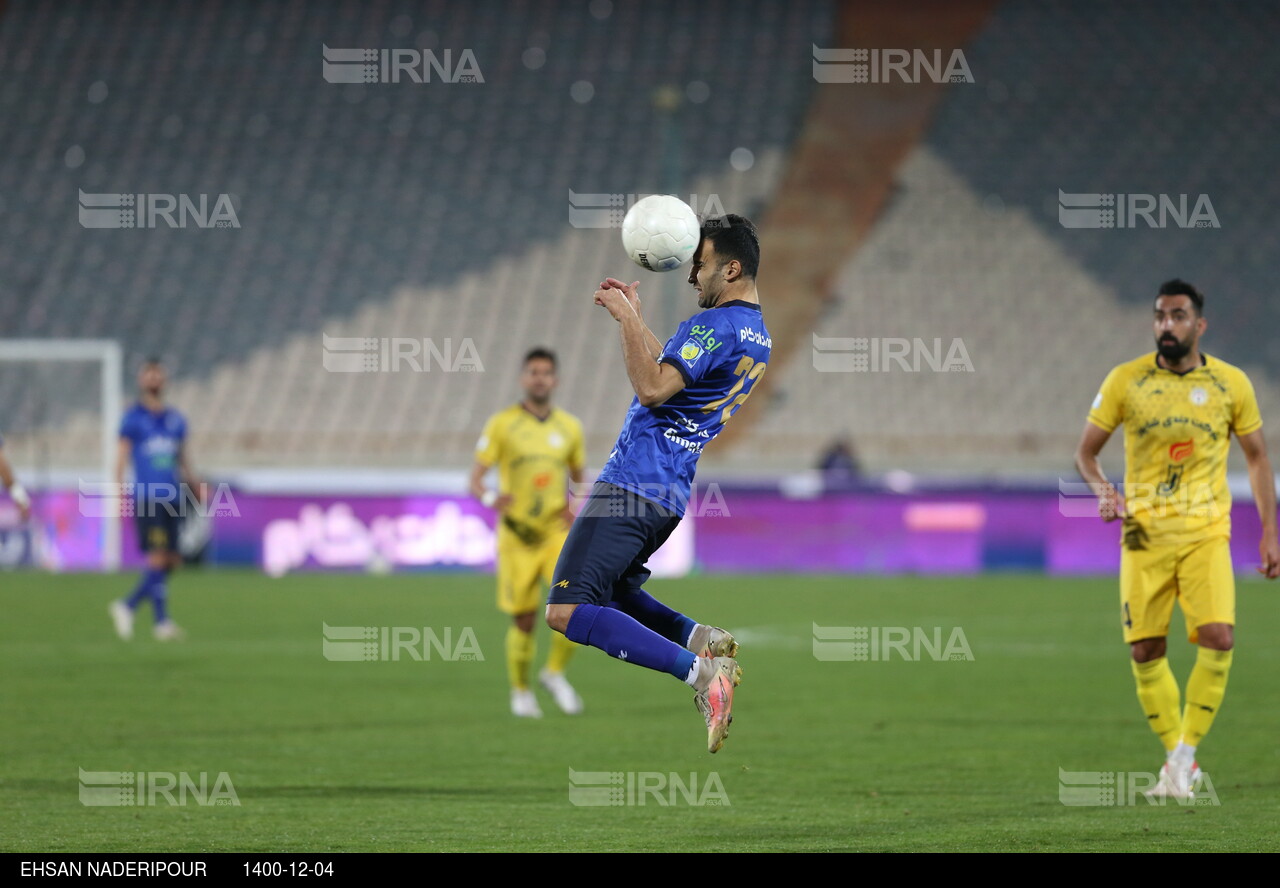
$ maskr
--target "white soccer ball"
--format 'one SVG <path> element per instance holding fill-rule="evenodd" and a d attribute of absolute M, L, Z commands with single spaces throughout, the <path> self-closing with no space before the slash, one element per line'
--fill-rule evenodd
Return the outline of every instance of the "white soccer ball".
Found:
<path fill-rule="evenodd" d="M 622 226 L 622 242 L 629 256 L 639 265 L 651 271 L 663 272 L 677 269 L 694 255 L 700 240 L 700 224 L 695 213 L 686 203 L 671 195 L 651 195 L 635 203 L 626 214 Z"/>

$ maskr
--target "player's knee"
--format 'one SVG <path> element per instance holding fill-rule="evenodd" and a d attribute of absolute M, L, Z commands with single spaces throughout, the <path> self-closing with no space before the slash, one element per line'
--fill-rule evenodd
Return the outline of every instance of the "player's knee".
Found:
<path fill-rule="evenodd" d="M 1234 637 L 1233 628 L 1229 623 L 1206 624 L 1197 629 L 1199 646 L 1213 650 L 1224 651 L 1232 650 L 1234 645 Z"/>
<path fill-rule="evenodd" d="M 1133 660 L 1138 663 L 1143 663 L 1162 658 L 1166 653 L 1166 638 L 1150 638 L 1131 643 L 1131 651 Z"/>
<path fill-rule="evenodd" d="M 545 612 L 545 619 L 548 626 L 552 629 L 563 634 L 566 633 L 568 624 L 576 605 L 554 604 L 547 604 Z"/>
<path fill-rule="evenodd" d="M 519 631 L 526 633 L 532 633 L 534 626 L 535 612 L 531 612 L 516 614 L 513 619 L 514 624 Z"/>

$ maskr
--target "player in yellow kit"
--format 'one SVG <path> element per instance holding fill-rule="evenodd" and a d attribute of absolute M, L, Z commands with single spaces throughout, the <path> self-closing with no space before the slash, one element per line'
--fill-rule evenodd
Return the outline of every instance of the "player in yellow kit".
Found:
<path fill-rule="evenodd" d="M 499 608 L 514 618 L 506 639 L 507 666 L 511 685 L 511 710 L 516 716 L 541 717 L 541 712 L 529 682 L 530 665 L 535 656 L 534 616 L 541 607 L 572 518 L 568 502 L 568 482 L 581 483 L 586 462 L 581 422 L 550 403 L 557 381 L 556 355 L 545 348 L 535 348 L 525 356 L 521 376 L 524 399 L 490 417 L 480 438 L 470 482 L 471 494 L 499 512 L 497 581 Z M 582 711 L 582 701 L 563 673 L 576 644 L 554 632 L 546 667 L 539 679 L 565 713 L 576 714 Z M 484 476 L 493 465 L 499 469 L 499 491 L 485 489 Z"/>
<path fill-rule="evenodd" d="M 1189 798 L 1200 775 L 1194 755 L 1223 701 L 1234 646 L 1235 586 L 1229 547 L 1231 498 L 1227 482 L 1227 459 L 1232 433 L 1240 440 L 1262 524 L 1259 572 L 1270 579 L 1280 575 L 1275 486 L 1253 387 L 1243 370 L 1201 352 L 1198 343 L 1206 328 L 1202 295 L 1188 283 L 1176 279 L 1161 285 L 1154 307 L 1155 352 L 1113 368 L 1094 401 L 1076 455 L 1076 467 L 1098 496 L 1102 520 L 1122 519 L 1121 616 L 1141 706 L 1167 753 L 1160 780 L 1149 796 Z M 1176 598 L 1183 612 L 1189 640 L 1200 647 L 1186 687 L 1186 707 L 1179 713 L 1179 688 L 1166 659 L 1166 639 Z M 1123 495 L 1107 481 L 1097 457 L 1115 428 L 1123 423 L 1126 463 Z"/>

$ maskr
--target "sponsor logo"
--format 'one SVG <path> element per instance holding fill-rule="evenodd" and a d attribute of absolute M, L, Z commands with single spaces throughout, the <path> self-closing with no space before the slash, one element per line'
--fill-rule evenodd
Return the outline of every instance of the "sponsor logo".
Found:
<path fill-rule="evenodd" d="M 693 363 L 700 357 L 703 352 L 702 347 L 691 338 L 681 347 L 680 356 L 686 363 Z"/>
<path fill-rule="evenodd" d="M 705 350 L 709 353 L 713 352 L 723 345 L 723 340 L 719 340 L 714 337 L 715 330 L 714 327 L 701 325 L 693 325 L 691 329 L 691 334 L 694 338 L 702 340 Z"/>
<path fill-rule="evenodd" d="M 1183 442 L 1177 442 L 1171 445 L 1169 449 L 1170 459 L 1175 462 L 1180 462 L 1190 456 L 1194 450 L 1194 439 Z"/>
<path fill-rule="evenodd" d="M 767 348 L 772 348 L 772 344 L 771 337 L 764 334 L 759 333 L 748 327 L 740 329 L 739 334 L 739 342 L 752 342 Z"/>

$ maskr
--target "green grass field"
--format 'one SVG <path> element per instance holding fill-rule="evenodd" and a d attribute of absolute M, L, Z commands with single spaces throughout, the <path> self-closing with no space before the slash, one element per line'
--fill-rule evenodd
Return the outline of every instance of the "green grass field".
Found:
<path fill-rule="evenodd" d="M 127 576 L 0 574 L 3 726 L 0 762 L 0 848 L 11 851 L 772 850 L 1084 850 L 1279 850 L 1275 813 L 1280 790 L 1279 590 L 1254 581 L 1240 583 L 1238 650 L 1225 707 L 1199 757 L 1222 803 L 1215 807 L 1148 806 L 1068 807 L 1060 803 L 1058 771 L 1155 771 L 1163 757 L 1138 708 L 1119 632 L 1114 579 L 1069 581 L 1022 575 L 963 578 L 704 577 L 653 583 L 650 591 L 691 615 L 741 632 L 743 677 L 732 735 L 719 755 L 705 753 L 705 730 L 687 689 L 671 679 L 583 649 L 570 669 L 588 711 L 575 719 L 561 715 L 543 693 L 544 720 L 519 722 L 508 714 L 503 651 L 504 619 L 493 608 L 490 578 L 459 575 L 263 577 L 249 572 L 183 573 L 170 584 L 173 613 L 189 634 L 183 643 L 161 644 L 150 639 L 148 613 L 130 645 L 115 639 L 104 606 L 133 581 Z M 485 660 L 372 662 L 332 662 L 322 656 L 322 625 L 473 627 Z M 812 655 L 812 625 L 962 627 L 974 661 L 823 662 Z M 78 802 L 78 770 L 229 773 L 240 806 L 85 807 Z M 580 808 L 569 801 L 569 770 L 695 774 L 705 788 L 714 772 L 730 804 L 691 808 L 679 793 L 675 804 Z M 1181 640 L 1171 647 L 1175 671 L 1184 683 L 1193 650 Z"/>

